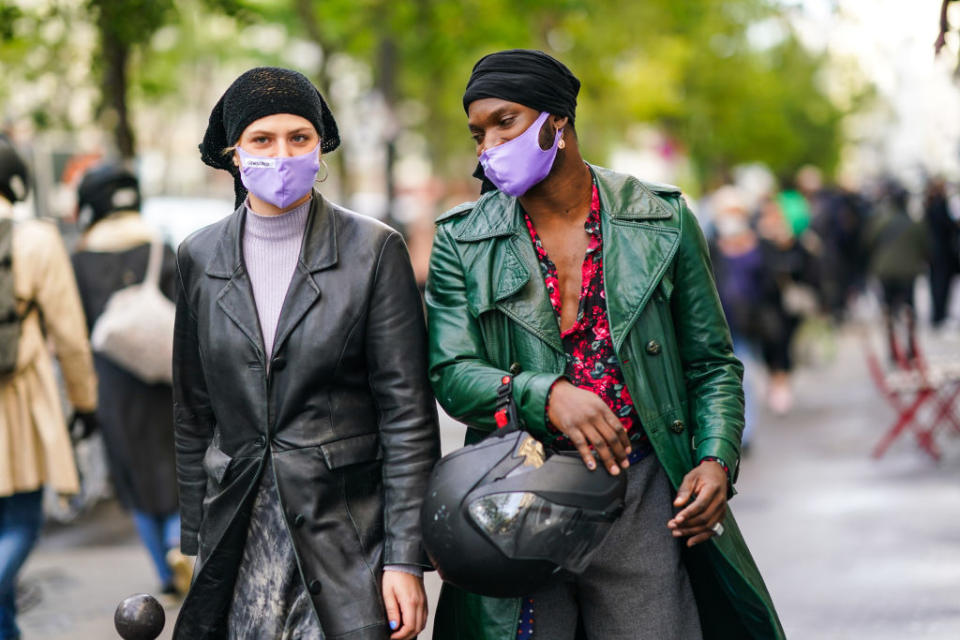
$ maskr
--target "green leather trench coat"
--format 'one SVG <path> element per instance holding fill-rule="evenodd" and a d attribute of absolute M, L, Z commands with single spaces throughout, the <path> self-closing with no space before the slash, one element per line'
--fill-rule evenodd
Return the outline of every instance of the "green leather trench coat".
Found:
<path fill-rule="evenodd" d="M 601 201 L 605 287 L 612 338 L 631 396 L 659 460 L 675 489 L 698 461 L 707 456 L 721 457 L 731 469 L 731 495 L 738 465 L 743 416 L 742 365 L 733 355 L 730 336 L 718 299 L 703 235 L 676 188 L 642 182 L 630 176 L 592 166 Z M 547 442 L 552 438 L 545 424 L 545 404 L 550 386 L 564 372 L 565 362 L 558 322 L 549 301 L 536 256 L 516 199 L 496 190 L 439 217 L 426 291 L 430 340 L 430 377 L 438 400 L 451 416 L 467 424 L 467 444 L 479 440 L 494 429 L 495 391 L 506 372 L 514 373 L 514 396 L 526 430 Z M 727 511 L 724 534 L 683 553 L 700 611 L 705 638 L 780 638 L 785 637 L 770 597 L 731 512 Z M 521 601 L 481 597 L 444 584 L 436 615 L 434 640 L 514 640 Z"/>

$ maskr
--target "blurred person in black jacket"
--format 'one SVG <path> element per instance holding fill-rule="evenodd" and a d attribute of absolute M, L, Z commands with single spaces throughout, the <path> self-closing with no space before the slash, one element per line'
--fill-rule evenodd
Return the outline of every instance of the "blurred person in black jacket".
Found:
<path fill-rule="evenodd" d="M 908 192 L 894 180 L 888 180 L 884 186 L 873 216 L 867 225 L 864 234 L 864 244 L 870 256 L 869 271 L 881 284 L 890 357 L 891 361 L 904 365 L 916 357 L 914 288 L 916 278 L 928 269 L 929 245 L 924 225 L 913 220 L 908 213 Z M 897 338 L 897 328 L 902 319 L 906 329 L 907 345 L 904 353 Z"/>
<path fill-rule="evenodd" d="M 925 201 L 925 216 L 930 247 L 930 282 L 932 302 L 932 323 L 935 328 L 941 325 L 948 316 L 950 290 L 953 279 L 960 271 L 960 226 L 951 214 L 947 197 L 946 184 L 942 178 L 934 178 L 928 185 Z"/>
<path fill-rule="evenodd" d="M 804 315 L 815 312 L 819 302 L 813 289 L 818 283 L 816 258 L 812 248 L 814 236 L 808 231 L 803 238 L 796 235 L 777 201 L 771 198 L 761 205 L 757 223 L 757 233 L 763 241 L 765 266 L 775 285 L 775 294 L 770 294 L 770 303 L 757 310 L 762 335 L 761 348 L 770 376 L 767 403 L 776 414 L 786 414 L 793 406 L 793 397 L 790 381 L 793 364 L 791 349 L 794 336 Z M 771 304 L 776 299 L 778 304 Z"/>
<path fill-rule="evenodd" d="M 185 592 L 189 585 L 190 571 L 179 551 L 180 526 L 173 432 L 173 405 L 172 386 L 163 383 L 149 384 L 102 355 L 94 353 L 95 367 L 100 380 L 98 414 L 113 482 L 120 502 L 131 511 L 136 528 L 153 561 L 164 593 Z M 72 261 L 88 325 L 91 332 L 114 292 L 145 280 L 151 244 L 158 235 L 139 215 L 140 195 L 138 179 L 122 166 L 103 165 L 87 172 L 81 180 L 78 191 L 78 222 L 82 235 Z M 169 247 L 164 247 L 159 287 L 173 301 L 176 290 L 175 255 Z"/>
<path fill-rule="evenodd" d="M 850 297 L 864 288 L 867 260 L 861 241 L 862 231 L 869 208 L 860 194 L 838 187 L 825 190 L 822 195 L 822 205 L 816 214 L 811 227 L 822 243 L 822 254 L 819 261 L 820 267 L 819 274 L 824 305 L 837 322 L 843 320 Z"/>

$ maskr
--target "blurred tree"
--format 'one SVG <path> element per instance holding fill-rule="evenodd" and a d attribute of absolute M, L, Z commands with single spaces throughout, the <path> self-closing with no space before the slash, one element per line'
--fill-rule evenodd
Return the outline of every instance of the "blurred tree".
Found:
<path fill-rule="evenodd" d="M 135 155 L 134 135 L 129 121 L 128 96 L 130 57 L 132 49 L 149 41 L 154 32 L 171 19 L 174 15 L 172 0 L 88 0 L 88 7 L 93 15 L 98 30 L 100 55 L 94 58 L 99 74 L 102 93 L 101 114 L 106 126 L 113 128 L 115 142 L 122 158 L 129 159 Z"/>
<path fill-rule="evenodd" d="M 150 75 L 161 67 L 151 67 L 151 40 L 157 32 L 171 25 L 178 26 L 182 23 L 182 4 L 188 4 L 188 13 L 199 10 L 243 17 L 247 15 L 243 0 L 204 0 L 200 3 L 175 0 L 0 0 L 0 61 L 3 71 L 0 81 L 0 99 L 34 94 L 35 104 L 30 105 L 34 124 L 42 129 L 50 127 L 70 129 L 77 125 L 78 101 L 70 98 L 93 85 L 100 94 L 99 105 L 94 115 L 103 127 L 111 132 L 116 149 L 123 158 L 132 158 L 136 151 L 130 94 L 156 95 L 175 92 L 180 88 L 176 82 L 165 82 Z M 173 76 L 181 77 L 188 60 L 180 55 Z"/>
<path fill-rule="evenodd" d="M 393 160 L 408 131 L 421 135 L 436 173 L 449 176 L 468 176 L 474 161 L 460 99 L 474 61 L 488 52 L 511 47 L 541 48 L 566 62 L 583 82 L 577 126 L 587 158 L 603 163 L 611 149 L 630 144 L 636 125 L 653 123 L 687 150 L 702 185 L 715 173 L 741 162 L 764 161 L 781 176 L 808 162 L 833 170 L 842 144 L 843 112 L 827 97 L 820 75 L 828 60 L 805 49 L 780 14 L 777 0 L 653 0 L 625 3 L 614 0 L 309 0 L 20 0 L 0 0 L 0 64 L 16 64 L 18 73 L 0 78 L 0 98 L 9 94 L 16 77 L 38 82 L 56 78 L 53 94 L 81 84 L 72 52 L 84 45 L 77 35 L 93 27 L 98 55 L 93 57 L 102 96 L 101 122 L 115 132 L 118 147 L 125 156 L 133 153 L 129 99 L 143 105 L 193 99 L 183 88 L 201 85 L 213 69 L 249 63 L 293 65 L 308 72 L 326 94 L 331 88 L 336 60 L 346 57 L 366 65 L 373 73 L 372 89 L 382 97 L 389 120 L 381 135 L 391 180 Z M 317 63 L 305 65 L 285 48 L 298 39 L 313 41 L 323 52 Z M 53 101 L 34 116 L 40 126 L 56 125 L 70 108 L 69 99 Z M 250 24 L 270 30 L 274 46 L 266 48 L 246 41 Z"/>
<path fill-rule="evenodd" d="M 582 143 L 590 157 L 602 161 L 611 148 L 623 143 L 633 123 L 655 122 L 687 148 L 702 183 L 713 173 L 741 162 L 764 161 L 782 175 L 808 162 L 833 170 L 842 140 L 842 112 L 827 98 L 818 76 L 827 60 L 804 49 L 770 0 L 648 0 L 638 4 L 610 0 L 462 0 L 293 0 L 298 28 L 328 51 L 341 51 L 368 63 L 375 70 L 376 86 L 393 112 L 410 100 L 422 106 L 420 117 L 399 121 L 426 136 L 432 162 L 440 173 L 463 175 L 469 164 L 470 145 L 460 99 L 473 63 L 485 53 L 514 46 L 543 49 L 567 63 L 583 82 L 580 100 Z M 752 29 L 766 32 L 766 42 L 753 43 Z M 283 1 L 268 3 L 282 13 Z"/>

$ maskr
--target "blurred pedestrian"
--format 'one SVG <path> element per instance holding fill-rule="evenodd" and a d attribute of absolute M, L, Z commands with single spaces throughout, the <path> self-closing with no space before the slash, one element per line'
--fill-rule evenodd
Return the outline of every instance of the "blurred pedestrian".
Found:
<path fill-rule="evenodd" d="M 784 213 L 778 200 L 768 199 L 761 206 L 757 224 L 758 233 L 763 242 L 765 266 L 776 285 L 775 290 L 757 310 L 761 327 L 761 351 L 770 375 L 766 402 L 775 413 L 782 415 L 790 411 L 793 405 L 793 393 L 790 380 L 793 368 L 792 346 L 794 337 L 803 317 L 816 312 L 818 305 L 815 289 L 817 282 L 815 258 L 812 251 L 800 238 Z"/>
<path fill-rule="evenodd" d="M 932 304 L 932 313 L 931 320 L 934 327 L 940 327 L 948 316 L 950 293 L 954 277 L 960 272 L 960 223 L 951 214 L 947 193 L 946 182 L 941 178 L 935 178 L 928 184 L 924 207 L 930 251 L 930 284 Z"/>
<path fill-rule="evenodd" d="M 169 551 L 179 549 L 180 527 L 178 508 L 173 430 L 172 387 L 167 383 L 147 382 L 105 355 L 94 352 L 94 362 L 100 382 L 98 417 L 114 486 L 119 500 L 132 514 L 139 536 L 149 552 L 164 593 L 185 593 L 189 585 L 190 571 L 183 558 Z M 155 246 L 162 252 L 159 283 L 161 291 L 173 301 L 176 289 L 175 257 L 172 250 L 164 245 L 157 232 L 144 222 L 139 213 L 141 200 L 138 179 L 123 166 L 107 164 L 88 171 L 78 185 L 78 224 L 82 233 L 72 260 L 89 330 L 93 330 L 114 293 L 126 287 L 143 282 L 148 274 L 148 263 Z"/>
<path fill-rule="evenodd" d="M 890 361 L 904 366 L 910 363 L 917 355 L 915 328 L 916 318 L 914 291 L 916 278 L 929 269 L 929 249 L 927 232 L 923 224 L 912 219 L 908 211 L 908 192 L 899 184 L 892 179 L 885 182 L 874 213 L 865 230 L 864 243 L 870 256 L 870 272 L 879 282 L 881 287 Z M 906 351 L 902 347 L 903 342 L 897 337 L 901 324 L 904 328 L 906 337 Z"/>
<path fill-rule="evenodd" d="M 819 257 L 818 277 L 824 306 L 838 323 L 846 317 L 847 307 L 853 296 L 864 289 L 867 261 L 862 242 L 862 235 L 868 212 L 867 203 L 859 194 L 841 187 L 825 190 L 821 198 L 822 203 L 811 222 L 811 228 L 818 236 L 822 244 L 822 253 Z"/>
<path fill-rule="evenodd" d="M 781 306 L 780 293 L 772 271 L 768 268 L 764 243 L 751 224 L 750 214 L 744 196 L 735 186 L 723 186 L 709 197 L 713 218 L 715 234 L 710 244 L 713 269 L 721 302 L 732 336 L 735 354 L 745 365 L 744 384 L 745 426 L 742 438 L 742 449 L 746 452 L 750 446 L 755 425 L 756 367 L 761 364 L 760 354 L 764 336 L 762 319 Z"/>
<path fill-rule="evenodd" d="M 703 632 L 734 638 L 784 636 L 765 586 L 725 503 L 739 463 L 743 412 L 740 363 L 736 360 L 711 274 L 705 242 L 696 221 L 675 187 L 648 183 L 583 162 L 574 125 L 579 80 L 560 62 L 540 51 L 512 50 L 487 55 L 475 65 L 462 100 L 487 191 L 478 201 L 457 207 L 439 218 L 427 286 L 432 381 L 438 399 L 451 415 L 468 423 L 467 442 L 477 442 L 496 427 L 497 391 L 504 377 L 511 378 L 518 411 L 528 431 L 543 443 L 578 454 L 595 473 L 627 474 L 626 507 L 583 574 L 558 577 L 525 599 L 496 599 L 473 594 L 445 583 L 435 617 L 434 638 L 573 640 L 579 621 L 588 639 L 627 640 L 650 637 L 703 638 Z"/>
<path fill-rule="evenodd" d="M 798 237 L 805 232 L 811 223 L 812 216 L 811 205 L 804 193 L 797 187 L 792 187 L 781 191 L 777 196 L 777 204 L 793 235 Z"/>
<path fill-rule="evenodd" d="M 180 279 L 174 352 L 174 398 L 184 553 L 198 554 L 196 576 L 179 616 L 173 637 L 181 640 L 291 638 L 410 639 L 421 631 L 428 615 L 421 570 L 430 565 L 421 548 L 419 512 L 428 477 L 439 452 L 436 409 L 426 376 L 426 340 L 421 301 L 401 235 L 381 223 L 328 202 L 313 187 L 325 155 L 340 145 L 335 119 L 318 91 L 302 73 L 262 66 L 238 77 L 213 109 L 201 148 L 203 162 L 234 174 L 237 211 L 185 240 L 178 253 Z"/>
<path fill-rule="evenodd" d="M 59 362 L 68 397 L 75 411 L 75 428 L 81 438 L 96 430 L 97 387 L 82 309 L 66 249 L 55 225 L 35 220 L 13 221 L 13 203 L 26 199 L 29 181 L 26 165 L 7 138 L 0 136 L 0 335 L 0 640 L 20 638 L 16 620 L 16 576 L 39 537 L 43 520 L 42 495 L 44 486 L 63 494 L 77 493 L 79 482 L 48 344 L 52 343 Z"/>

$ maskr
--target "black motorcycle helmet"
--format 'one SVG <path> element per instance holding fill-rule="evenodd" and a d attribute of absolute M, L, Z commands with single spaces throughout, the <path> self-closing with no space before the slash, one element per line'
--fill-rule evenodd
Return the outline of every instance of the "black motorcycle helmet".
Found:
<path fill-rule="evenodd" d="M 28 193 L 29 176 L 26 164 L 9 139 L 6 135 L 0 133 L 0 196 L 12 203 L 25 200 Z"/>
<path fill-rule="evenodd" d="M 114 212 L 127 210 L 138 211 L 141 205 L 141 198 L 138 179 L 133 173 L 121 165 L 107 164 L 93 168 L 85 173 L 78 187 L 78 224 L 83 230 Z"/>
<path fill-rule="evenodd" d="M 466 446 L 440 459 L 432 474 L 421 514 L 423 545 L 443 580 L 473 593 L 494 597 L 517 597 L 531 594 L 562 570 L 581 573 L 623 510 L 627 475 L 588 470 L 578 455 L 559 452 L 550 454 L 528 433 L 518 430 L 515 412 L 511 407 L 511 418 L 495 434 L 476 444 Z"/>

